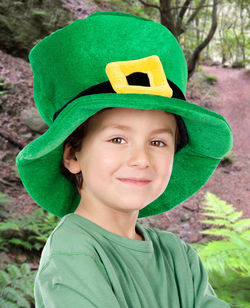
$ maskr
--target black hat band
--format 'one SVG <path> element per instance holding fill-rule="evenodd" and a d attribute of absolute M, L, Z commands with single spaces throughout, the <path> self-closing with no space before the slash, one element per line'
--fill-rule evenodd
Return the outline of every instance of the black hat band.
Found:
<path fill-rule="evenodd" d="M 95 85 L 79 93 L 79 94 L 69 101 L 54 114 L 53 119 L 53 123 L 57 117 L 62 110 L 73 101 L 79 97 L 89 95 L 103 93 L 117 93 L 113 89 L 111 85 L 110 80 L 102 83 Z M 129 85 L 133 85 L 150 86 L 148 75 L 140 72 L 136 72 L 126 76 Z M 188 142 L 188 135 L 186 127 L 184 122 L 181 116 L 174 114 L 176 118 L 177 123 L 181 137 L 181 141 L 177 146 L 176 152 L 185 146 Z M 186 100 L 182 92 L 174 83 L 169 80 L 167 80 L 169 84 L 173 91 L 172 98 L 176 98 Z"/>

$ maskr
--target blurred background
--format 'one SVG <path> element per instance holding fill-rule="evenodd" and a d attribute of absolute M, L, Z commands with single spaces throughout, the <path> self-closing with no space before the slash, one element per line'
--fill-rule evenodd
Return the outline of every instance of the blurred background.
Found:
<path fill-rule="evenodd" d="M 233 148 L 222 160 L 206 184 L 193 196 L 169 212 L 137 220 L 145 226 L 162 229 L 177 234 L 186 242 L 196 248 L 209 274 L 210 281 L 218 297 L 226 301 L 233 307 L 250 307 L 250 263 L 250 245 L 249 168 L 250 144 L 249 140 L 250 124 L 250 38 L 249 0 L 118 0 L 103 1 L 79 0 L 26 0 L 20 1 L 0 0 L 0 7 L 0 307 L 34 307 L 33 282 L 37 270 L 42 249 L 49 235 L 61 219 L 40 208 L 29 195 L 23 186 L 18 174 L 15 162 L 16 156 L 21 149 L 48 129 L 37 111 L 33 96 L 33 76 L 28 59 L 29 51 L 40 39 L 78 19 L 99 11 L 120 11 L 151 19 L 167 27 L 174 35 L 182 47 L 187 60 L 189 76 L 186 99 L 190 102 L 219 113 L 225 117 L 233 131 Z"/>

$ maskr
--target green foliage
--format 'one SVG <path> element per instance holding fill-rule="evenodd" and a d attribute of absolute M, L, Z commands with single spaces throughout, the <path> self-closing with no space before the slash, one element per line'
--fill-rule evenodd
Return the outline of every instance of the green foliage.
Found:
<path fill-rule="evenodd" d="M 0 193 L 0 217 L 3 217 L 7 215 L 5 214 L 7 214 L 5 209 L 4 206 L 5 204 L 9 204 L 13 202 L 12 201 L 6 194 Z M 1 243 L 1 238 L 0 241 Z"/>
<path fill-rule="evenodd" d="M 38 1 L 31 0 L 19 1 L 6 0 L 4 1 L 0 1 L 0 9 L 2 13 L 0 15 L 0 21 L 1 35 L 0 40 L 1 50 L 15 56 L 21 57 L 28 62 L 28 54 L 30 50 L 40 39 L 61 28 L 67 25 L 68 22 L 74 19 L 74 14 L 63 5 L 61 0 L 56 0 L 52 1 L 48 0 Z"/>
<path fill-rule="evenodd" d="M 10 82 L 6 82 L 5 78 L 4 77 L 0 77 L 0 96 L 4 94 L 9 91 L 12 87 L 12 84 Z"/>
<path fill-rule="evenodd" d="M 220 56 L 222 64 L 232 65 L 232 67 L 247 67 L 250 62 L 249 45 L 250 43 L 248 31 L 249 27 L 249 1 L 245 0 L 235 1 L 227 0 L 229 1 L 219 3 L 218 10 L 218 30 L 212 43 L 209 49 L 209 53 L 212 57 L 215 56 Z"/>
<path fill-rule="evenodd" d="M 232 63 L 232 68 L 245 68 L 247 62 L 248 64 L 249 60 L 247 59 L 243 59 L 241 60 L 236 60 L 236 61 Z"/>
<path fill-rule="evenodd" d="M 42 10 L 37 9 L 33 9 L 32 11 L 33 15 L 41 17 L 45 17 L 50 16 L 50 13 L 47 12 Z"/>
<path fill-rule="evenodd" d="M 13 264 L 8 264 L 7 270 L 0 270 L 0 307 L 12 308 L 23 307 L 31 307 L 31 304 L 34 304 L 33 288 L 34 286 L 34 278 L 36 274 L 36 271 L 31 271 L 29 266 L 27 263 L 23 263 L 20 267 Z"/>
<path fill-rule="evenodd" d="M 204 95 L 208 90 L 213 89 L 212 85 L 217 82 L 217 77 L 212 75 L 207 74 L 202 68 L 203 67 L 199 66 L 198 65 L 197 72 L 194 73 L 191 79 L 189 79 L 188 84 L 188 88 L 191 89 L 194 87 L 201 92 L 201 95 Z"/>
<path fill-rule="evenodd" d="M 217 241 L 213 241 L 206 243 L 192 244 L 197 250 L 208 273 L 211 285 L 213 286 L 219 298 L 223 299 L 234 307 L 247 307 L 245 304 L 250 301 L 249 291 L 250 279 L 250 219 L 239 219 L 242 215 L 242 211 L 236 211 L 233 206 L 220 199 L 214 194 L 207 192 L 205 196 L 204 205 L 205 212 L 202 214 L 209 218 L 201 221 L 214 227 L 200 232 L 204 234 L 209 234 L 223 239 Z"/>
<path fill-rule="evenodd" d="M 157 21 L 159 21 L 159 11 L 156 9 L 152 7 L 148 7 L 141 3 L 140 1 L 136 0 L 128 0 L 124 1 L 118 0 L 97 0 L 91 1 L 93 0 L 87 0 L 87 3 L 93 6 L 93 2 L 98 8 L 99 9 L 96 11 L 103 10 L 103 6 L 108 7 L 110 11 L 117 11 L 124 12 L 136 15 L 144 18 L 151 19 Z M 153 1 L 156 3 L 157 5 L 157 1 Z"/>
<path fill-rule="evenodd" d="M 207 83 L 212 85 L 216 83 L 217 83 L 218 80 L 216 76 L 208 74 L 206 74 L 206 79 Z"/>
<path fill-rule="evenodd" d="M 188 96 L 189 98 L 197 100 L 197 101 L 201 107 L 210 108 L 217 103 L 213 97 L 219 94 L 215 91 L 213 84 L 210 82 L 208 82 L 208 76 L 201 66 L 198 66 L 198 71 L 194 73 L 190 79 L 188 81 L 188 87 L 187 85 L 188 92 Z"/>
<path fill-rule="evenodd" d="M 0 206 L 4 205 L 5 204 L 13 202 L 12 201 L 6 194 L 0 193 Z"/>
<path fill-rule="evenodd" d="M 39 208 L 31 214 L 27 215 L 21 219 L 17 217 L 11 218 L 4 222 L 0 222 L 0 249 L 9 250 L 14 246 L 16 247 L 23 248 L 26 250 L 34 250 L 40 252 L 50 234 L 59 222 L 60 218 L 57 217 L 41 208 Z"/>
<path fill-rule="evenodd" d="M 5 83 L 0 80 L 0 95 L 3 95 L 6 91 L 4 90 L 5 86 Z"/>

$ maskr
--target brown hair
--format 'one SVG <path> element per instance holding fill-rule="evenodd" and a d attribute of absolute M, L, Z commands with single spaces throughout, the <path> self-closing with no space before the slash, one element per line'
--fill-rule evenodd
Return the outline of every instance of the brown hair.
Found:
<path fill-rule="evenodd" d="M 96 115 L 101 113 L 105 110 L 115 108 L 113 107 L 109 107 L 101 110 L 81 124 L 71 135 L 67 137 L 63 144 L 63 150 L 64 152 L 65 146 L 68 142 L 76 153 L 77 152 L 81 150 L 82 145 L 84 138 L 87 134 L 89 130 L 89 125 L 91 118 L 95 117 Z M 80 189 L 82 188 L 83 180 L 82 172 L 76 173 L 78 174 L 73 174 L 64 166 L 63 159 L 61 162 L 60 170 L 61 168 L 61 173 L 67 178 L 77 187 L 79 193 L 80 195 Z M 177 147 L 181 140 L 179 129 L 177 124 L 176 130 L 175 137 L 175 152 L 176 154 Z"/>

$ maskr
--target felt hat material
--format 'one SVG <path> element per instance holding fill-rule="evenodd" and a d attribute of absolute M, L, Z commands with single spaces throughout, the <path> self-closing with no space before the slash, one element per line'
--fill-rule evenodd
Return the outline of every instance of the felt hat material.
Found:
<path fill-rule="evenodd" d="M 33 47 L 29 54 L 29 58 L 34 77 L 33 83 L 34 91 L 34 99 L 39 112 L 49 128 L 44 134 L 34 140 L 21 150 L 16 158 L 17 167 L 24 186 L 30 195 L 40 206 L 57 216 L 61 217 L 75 210 L 80 201 L 80 197 L 75 186 L 61 173 L 60 168 L 63 152 L 63 142 L 77 127 L 101 109 L 109 107 L 124 107 L 128 108 L 165 110 L 176 115 L 182 123 L 182 134 L 186 136 L 186 140 L 175 154 L 172 172 L 167 188 L 158 198 L 139 211 L 138 218 L 160 214 L 173 208 L 192 196 L 206 183 L 222 159 L 233 147 L 233 139 L 231 127 L 222 115 L 186 101 L 185 97 L 187 81 L 187 64 L 182 50 L 176 39 L 166 27 L 154 21 L 122 12 L 97 12 L 84 19 L 79 19 L 47 36 Z M 133 80 L 140 80 L 143 74 L 148 77 L 149 86 L 128 83 L 129 76 Z"/>

